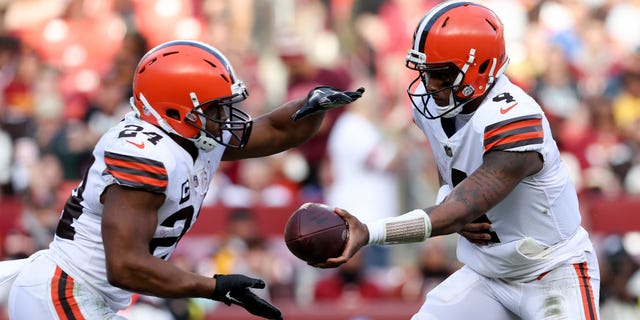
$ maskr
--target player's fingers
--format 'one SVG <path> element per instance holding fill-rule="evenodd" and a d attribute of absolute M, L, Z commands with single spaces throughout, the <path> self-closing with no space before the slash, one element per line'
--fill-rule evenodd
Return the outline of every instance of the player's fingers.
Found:
<path fill-rule="evenodd" d="M 347 211 L 343 209 L 339 208 L 334 208 L 334 212 L 344 220 L 346 221 L 348 226 L 354 225 L 359 222 L 356 217 L 351 214 Z"/>
<path fill-rule="evenodd" d="M 462 231 L 458 233 L 461 235 L 471 242 L 475 244 L 484 245 L 488 244 L 488 240 L 492 239 L 491 238 L 491 235 L 487 233 L 479 233 Z"/>
<path fill-rule="evenodd" d="M 266 287 L 266 283 L 263 280 L 259 279 L 252 279 L 254 280 L 251 284 L 250 286 L 251 288 L 262 289 Z"/>
<path fill-rule="evenodd" d="M 343 218 L 343 219 L 348 217 L 349 216 L 350 216 L 349 212 L 341 208 L 336 207 L 335 209 L 334 207 L 334 212 L 338 215 Z"/>
<path fill-rule="evenodd" d="M 308 263 L 308 265 L 319 268 L 334 268 L 339 266 L 347 262 L 351 256 L 353 256 L 356 250 L 353 244 L 350 239 L 347 243 L 343 252 L 340 256 L 326 259 L 328 260 L 322 262 Z"/>
<path fill-rule="evenodd" d="M 329 268 L 333 268 L 335 267 L 334 264 L 328 262 L 324 262 L 316 263 L 307 262 L 308 265 L 316 268 L 320 268 L 324 269 Z"/>
<path fill-rule="evenodd" d="M 475 232 L 461 231 L 460 234 L 466 238 L 470 240 L 490 240 L 491 238 L 491 234 L 487 232 Z"/>
<path fill-rule="evenodd" d="M 352 99 L 350 100 L 354 101 L 358 99 L 363 96 L 364 91 L 365 91 L 363 87 L 362 87 L 360 88 L 359 88 L 355 91 L 350 91 L 344 92 Z"/>
<path fill-rule="evenodd" d="M 343 264 L 347 262 L 348 261 L 348 257 L 346 256 L 339 256 L 341 257 L 329 258 L 327 261 L 328 264 L 334 266 L 338 266 Z"/>
<path fill-rule="evenodd" d="M 481 222 L 483 223 L 470 223 L 464 226 L 463 226 L 462 230 L 468 232 L 478 232 L 488 230 L 492 227 L 490 223 Z"/>
<path fill-rule="evenodd" d="M 307 263 L 310 265 L 317 268 L 327 269 L 328 268 L 335 268 L 345 263 L 347 260 L 342 257 L 339 257 L 335 258 L 331 258 L 326 260 L 326 261 L 318 263 Z"/>
<path fill-rule="evenodd" d="M 489 242 L 488 241 L 478 240 L 470 240 L 471 243 L 473 243 L 477 245 L 484 246 L 489 244 Z"/>

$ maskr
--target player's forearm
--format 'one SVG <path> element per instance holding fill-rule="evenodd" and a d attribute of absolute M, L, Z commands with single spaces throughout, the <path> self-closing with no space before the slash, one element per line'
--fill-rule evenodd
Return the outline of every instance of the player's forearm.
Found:
<path fill-rule="evenodd" d="M 459 232 L 467 224 L 474 220 L 476 215 L 469 212 L 467 207 L 458 202 L 446 201 L 443 204 L 429 208 L 428 212 L 432 225 L 431 236 L 445 235 Z M 479 217 L 481 214 L 477 214 Z"/>
<path fill-rule="evenodd" d="M 142 259 L 139 259 L 107 268 L 108 279 L 111 284 L 124 290 L 166 298 L 210 297 L 215 289 L 215 279 L 186 271 L 169 262 L 152 256 L 149 256 Z"/>
<path fill-rule="evenodd" d="M 432 224 L 432 236 L 443 235 L 460 232 L 466 224 L 470 223 L 484 214 L 508 195 L 515 185 L 514 182 L 507 182 L 507 180 L 502 180 L 486 170 L 481 168 L 467 178 L 455 188 L 451 192 L 441 204 L 433 208 L 429 213 Z"/>
<path fill-rule="evenodd" d="M 284 104 L 266 115 L 269 124 L 275 129 L 288 137 L 288 144 L 287 148 L 300 145 L 311 137 L 319 128 L 324 118 L 324 112 L 313 114 L 296 121 L 291 120 L 293 115 L 307 101 L 306 98 L 300 98 Z"/>
<path fill-rule="evenodd" d="M 268 113 L 262 115 L 254 119 L 253 129 L 247 146 L 241 149 L 226 149 L 222 159 L 226 161 L 250 158 L 254 158 L 267 156 L 281 152 L 300 145 L 310 138 L 319 128 L 324 117 L 323 113 L 310 115 L 298 121 L 294 121 L 290 118 L 305 102 L 307 98 L 301 98 L 288 102 Z"/>
<path fill-rule="evenodd" d="M 461 208 L 453 209 L 457 204 L 447 203 L 449 204 L 430 207 L 425 209 L 417 209 L 398 216 L 379 220 L 372 222 L 366 224 L 369 237 L 366 244 L 394 244 L 418 242 L 424 241 L 428 238 L 433 236 L 450 234 L 462 230 L 463 226 L 470 222 L 468 216 L 465 216 Z"/>
<path fill-rule="evenodd" d="M 420 242 L 426 240 L 431 234 L 431 222 L 426 210 L 417 209 L 395 217 L 387 218 L 367 223 L 366 226 L 369 235 L 367 244 L 395 244 L 415 242 Z"/>
<path fill-rule="evenodd" d="M 461 231 L 465 225 L 471 222 L 483 214 L 504 198 L 515 186 L 519 180 L 506 178 L 485 167 L 481 167 L 456 187 L 441 204 L 424 209 L 418 209 L 402 215 L 377 221 L 366 225 L 370 234 L 368 244 L 388 244 L 418 242 L 430 237 L 455 233 Z"/>

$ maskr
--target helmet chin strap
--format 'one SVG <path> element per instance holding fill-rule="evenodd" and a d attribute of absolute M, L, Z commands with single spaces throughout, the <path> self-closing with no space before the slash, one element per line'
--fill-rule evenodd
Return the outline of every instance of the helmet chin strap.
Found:
<path fill-rule="evenodd" d="M 196 146 L 196 147 L 206 152 L 209 152 L 213 150 L 217 145 L 217 144 L 214 139 L 211 138 L 202 132 L 200 132 L 197 137 L 188 139 L 191 140 Z"/>
<path fill-rule="evenodd" d="M 186 117 L 196 117 L 200 120 L 201 126 L 199 133 L 196 137 L 190 138 L 188 139 L 193 141 L 196 147 L 206 152 L 212 151 L 218 144 L 213 138 L 208 136 L 204 131 L 206 127 L 206 123 L 207 119 L 202 115 L 196 113 L 190 112 Z M 190 98 L 195 109 L 200 105 L 199 101 L 195 92 L 190 92 Z"/>
<path fill-rule="evenodd" d="M 141 92 L 139 98 L 143 105 L 143 112 L 151 114 L 156 120 L 160 127 L 167 132 L 182 136 L 167 123 L 160 115 L 150 104 Z M 206 152 L 213 150 L 217 144 L 214 139 L 209 137 L 201 130 L 200 130 L 199 134 L 195 137 L 190 138 L 184 137 L 195 143 L 197 148 L 201 149 Z M 191 93 L 193 103 L 197 105 L 197 98 L 195 98 L 195 93 Z M 202 119 L 202 117 L 200 117 L 204 127 L 206 119 Z M 140 117 L 139 111 L 135 108 L 133 108 L 136 112 Z M 133 105 L 133 97 L 130 101 Z"/>
<path fill-rule="evenodd" d="M 147 113 L 148 112 L 149 113 L 155 118 L 157 122 L 163 130 L 167 131 L 167 132 L 179 135 L 160 115 L 149 103 L 146 99 L 142 93 L 140 93 L 139 98 L 142 101 L 143 105 L 143 112 Z"/>
<path fill-rule="evenodd" d="M 449 97 L 449 105 L 442 107 L 436 105 L 436 109 L 439 114 L 446 118 L 450 118 L 454 117 L 460 113 L 463 109 L 465 105 L 476 99 L 470 99 L 459 104 L 455 106 L 455 96 L 452 91 Z M 494 58 L 492 61 L 491 68 L 489 72 L 489 76 L 488 81 L 486 85 L 486 90 L 489 90 L 491 86 L 495 81 L 499 77 L 503 74 L 506 69 L 510 59 L 507 58 L 507 62 L 498 70 L 496 72 L 495 68 L 497 64 L 497 59 Z M 456 84 L 462 81 L 462 76 L 468 68 L 469 64 L 473 62 L 475 50 L 471 48 L 469 60 L 463 68 L 463 72 L 461 72 L 456 80 Z"/>
<path fill-rule="evenodd" d="M 440 106 L 436 104 L 436 111 L 445 118 L 450 118 L 454 117 L 461 112 L 462 108 L 463 105 L 461 104 L 457 106 L 456 105 L 455 99 L 453 93 L 450 93 L 449 97 L 449 101 L 448 105 L 444 106 Z"/>
<path fill-rule="evenodd" d="M 436 104 L 436 110 L 438 114 L 445 118 L 450 118 L 454 117 L 460 113 L 463 109 L 465 105 L 475 99 L 471 99 L 467 101 L 462 102 L 456 105 L 456 101 L 452 92 L 449 97 L 449 104 L 445 106 L 440 106 Z"/>
<path fill-rule="evenodd" d="M 454 117 L 460 113 L 465 105 L 473 99 L 468 100 L 456 105 L 455 97 L 453 89 L 449 96 L 449 105 L 442 107 L 436 105 L 436 109 L 439 114 L 446 118 L 450 118 Z M 460 86 L 463 79 L 469 67 L 475 60 L 476 49 L 472 47 L 469 51 L 468 59 L 458 74 L 454 82 L 454 86 Z M 467 97 L 473 93 L 474 89 L 470 85 L 465 85 L 461 90 Z"/>

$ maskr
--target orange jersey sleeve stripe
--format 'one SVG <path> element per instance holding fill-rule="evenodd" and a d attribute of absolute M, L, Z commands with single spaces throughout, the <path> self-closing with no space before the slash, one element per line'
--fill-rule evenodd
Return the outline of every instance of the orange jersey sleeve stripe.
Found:
<path fill-rule="evenodd" d="M 120 167 L 143 171 L 160 175 L 167 175 L 167 172 L 162 162 L 144 158 L 128 156 L 106 152 L 105 153 L 105 163 Z"/>
<path fill-rule="evenodd" d="M 506 132 L 523 128 L 530 127 L 541 127 L 542 123 L 540 119 L 533 119 L 529 120 L 524 120 L 516 122 L 506 124 L 503 126 L 489 130 L 485 130 L 484 136 L 485 140 L 489 139 L 495 136 L 498 136 Z"/>
<path fill-rule="evenodd" d="M 485 127 L 485 134 L 492 131 L 493 130 L 503 127 L 508 124 L 513 123 L 529 120 L 540 120 L 542 119 L 542 115 L 538 114 L 533 114 L 531 115 L 521 116 L 519 117 L 511 118 L 492 124 Z"/>
<path fill-rule="evenodd" d="M 56 267 L 51 287 L 51 295 L 56 313 L 61 320 L 84 320 L 85 318 L 82 314 L 76 301 L 73 295 L 74 284 L 74 280 L 58 267 Z"/>
<path fill-rule="evenodd" d="M 168 185 L 168 175 L 163 163 L 155 160 L 144 158 L 125 155 L 109 152 L 105 152 L 105 161 L 107 172 L 113 176 L 117 180 L 120 185 L 141 189 L 156 193 L 161 193 L 165 192 Z"/>
<path fill-rule="evenodd" d="M 123 161 L 125 160 L 118 160 L 105 157 L 105 163 L 114 167 L 128 168 L 129 169 L 146 172 L 159 175 L 167 175 L 166 169 L 163 167 L 158 167 L 142 163 Z"/>
<path fill-rule="evenodd" d="M 155 192 L 164 192 L 164 191 L 168 185 L 168 180 L 162 180 L 146 177 L 139 175 L 127 173 L 119 171 L 110 171 L 111 175 L 118 180 L 120 184 L 136 188 L 151 189 Z M 162 189 L 162 191 L 158 190 Z"/>
<path fill-rule="evenodd" d="M 582 303 L 585 315 L 585 319 L 592 320 L 598 320 L 597 310 L 596 309 L 593 290 L 590 280 L 591 278 L 588 273 L 587 263 L 583 263 L 575 264 L 573 265 L 577 275 L 581 292 L 582 299 Z"/>
<path fill-rule="evenodd" d="M 158 180 L 167 180 L 168 178 L 166 171 L 163 173 L 156 173 L 147 169 L 152 169 L 144 166 L 146 165 L 141 165 L 134 168 L 123 166 L 118 165 L 109 160 L 105 159 L 105 162 L 107 166 L 107 170 L 111 173 L 118 172 L 125 174 L 134 175 L 138 175 L 142 177 L 145 177 Z"/>
<path fill-rule="evenodd" d="M 534 144 L 541 144 L 543 141 L 544 133 L 542 125 L 542 118 L 540 114 L 532 115 L 509 119 L 497 123 L 486 127 L 484 135 L 484 146 L 485 152 L 492 150 L 502 150 Z"/>
<path fill-rule="evenodd" d="M 496 141 L 493 143 L 485 145 L 485 152 L 490 150 L 497 151 L 523 146 L 534 144 L 539 144 L 543 142 L 543 131 L 535 131 L 537 132 L 520 133 L 522 134 L 512 135 Z"/>

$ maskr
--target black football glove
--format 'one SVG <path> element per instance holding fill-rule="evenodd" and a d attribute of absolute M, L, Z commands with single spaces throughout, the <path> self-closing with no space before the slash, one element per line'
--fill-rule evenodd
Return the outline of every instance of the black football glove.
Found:
<path fill-rule="evenodd" d="M 216 280 L 216 287 L 211 297 L 211 299 L 223 302 L 228 305 L 235 304 L 242 307 L 252 314 L 258 316 L 268 319 L 279 320 L 283 319 L 280 310 L 268 302 L 259 297 L 249 290 L 250 288 L 265 289 L 265 283 L 263 280 L 251 278 L 240 274 L 233 274 L 225 275 L 217 274 L 213 276 Z"/>
<path fill-rule="evenodd" d="M 362 86 L 355 91 L 341 91 L 333 87 L 327 86 L 317 86 L 308 93 L 307 102 L 298 110 L 292 115 L 292 120 L 296 121 L 310 114 L 329 110 L 333 108 L 348 104 L 360 98 L 365 90 Z"/>

